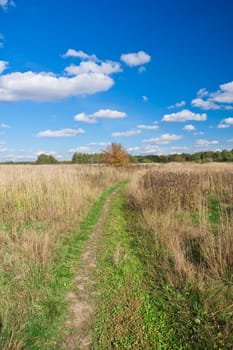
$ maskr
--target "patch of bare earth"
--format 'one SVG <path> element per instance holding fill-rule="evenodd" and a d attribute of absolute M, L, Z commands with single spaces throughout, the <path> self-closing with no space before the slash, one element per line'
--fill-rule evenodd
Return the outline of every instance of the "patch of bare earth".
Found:
<path fill-rule="evenodd" d="M 94 286 L 96 279 L 96 267 L 97 251 L 101 236 L 103 232 L 106 219 L 108 214 L 111 198 L 114 193 L 106 200 L 102 213 L 102 214 L 97 223 L 87 242 L 84 244 L 82 253 L 80 259 L 79 267 L 75 278 L 73 291 L 66 294 L 66 298 L 69 304 L 69 314 L 65 326 L 65 331 L 64 348 L 67 350 L 90 350 L 92 341 L 91 330 L 91 323 L 95 308 L 95 293 Z"/>

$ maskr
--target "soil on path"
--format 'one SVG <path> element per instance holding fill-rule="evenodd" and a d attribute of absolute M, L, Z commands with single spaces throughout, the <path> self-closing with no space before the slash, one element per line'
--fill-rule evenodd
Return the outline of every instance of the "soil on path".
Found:
<path fill-rule="evenodd" d="M 103 232 L 106 219 L 108 214 L 111 198 L 116 192 L 114 192 L 106 199 L 102 213 L 93 231 L 90 235 L 88 241 L 84 244 L 80 258 L 78 271 L 74 281 L 74 291 L 66 293 L 66 298 L 69 304 L 69 311 L 68 318 L 65 325 L 66 334 L 64 344 L 66 350 L 90 350 L 92 341 L 91 330 L 91 323 L 95 308 L 95 291 L 94 287 L 96 279 L 96 263 L 98 246 Z"/>

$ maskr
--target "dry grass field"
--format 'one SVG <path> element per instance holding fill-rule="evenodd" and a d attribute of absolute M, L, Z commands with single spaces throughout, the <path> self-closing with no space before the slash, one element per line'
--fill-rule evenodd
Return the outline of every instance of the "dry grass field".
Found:
<path fill-rule="evenodd" d="M 62 323 L 65 319 L 65 309 L 64 294 L 67 287 L 67 275 L 73 269 L 74 259 L 66 262 L 67 251 L 71 250 L 71 255 L 75 255 L 72 238 L 92 205 L 107 188 L 125 179 L 129 180 L 125 193 L 121 194 L 117 200 L 118 209 L 113 208 L 107 231 L 109 236 L 115 235 L 112 242 L 105 239 L 106 255 L 109 241 L 113 247 L 115 238 L 116 248 L 103 264 L 115 283 L 118 283 L 117 268 L 119 264 L 119 280 L 124 284 L 126 280 L 120 266 L 127 263 L 127 257 L 133 257 L 125 268 L 131 280 L 129 286 L 138 283 L 136 300 L 148 300 L 154 316 L 149 318 L 141 301 L 145 314 L 142 319 L 140 306 L 136 317 L 140 322 L 137 339 L 141 337 L 149 344 L 146 349 L 154 349 L 155 344 L 157 349 L 232 349 L 233 341 L 233 170 L 233 164 L 209 163 L 204 165 L 180 163 L 139 165 L 126 168 L 117 168 L 104 166 L 54 165 L 43 166 L 15 165 L 0 165 L 0 350 L 29 350 L 66 349 L 57 345 L 57 339 L 62 331 Z M 132 325 L 136 325 L 134 318 L 134 310 L 129 310 L 131 304 L 127 301 L 127 310 L 122 317 L 111 315 L 111 321 L 115 328 L 107 331 L 106 340 L 110 331 L 115 337 L 116 331 L 127 333 L 127 329 L 117 324 L 129 316 Z M 131 290 L 121 284 L 119 290 L 126 291 L 126 295 L 118 295 L 117 288 L 115 297 L 120 303 L 131 295 Z M 138 350 L 146 347 L 129 346 L 126 340 L 121 340 L 121 349 L 131 348 Z M 127 222 L 127 231 L 122 238 L 123 248 L 119 237 L 124 229 L 123 216 Z M 75 235 L 77 246 L 85 237 Z M 135 260 L 133 248 L 140 261 L 133 267 Z M 96 349 L 102 349 L 104 345 L 96 345 Z M 109 311 L 113 305 L 109 301 Z M 132 326 L 135 333 L 138 327 Z M 112 292 L 109 288 L 109 299 Z M 114 225 L 120 225 L 115 230 Z M 149 340 L 150 334 L 153 340 Z"/>
<path fill-rule="evenodd" d="M 233 341 L 233 197 L 233 164 L 218 164 L 210 163 L 205 165 L 177 163 L 171 163 L 166 165 L 155 165 L 140 178 L 136 174 L 128 186 L 130 211 L 134 214 L 131 221 L 131 231 L 139 247 L 149 275 L 149 279 L 153 286 L 152 293 L 156 299 L 160 295 L 163 300 L 163 311 L 167 316 L 167 344 L 169 344 L 169 328 L 175 332 L 171 337 L 175 337 L 178 348 L 183 348 L 186 342 L 188 349 L 232 349 Z"/>
<path fill-rule="evenodd" d="M 0 337 L 0 348 L 9 350 L 38 348 L 30 345 L 30 340 L 34 337 L 47 337 L 41 329 L 41 335 L 38 329 L 42 328 L 41 324 L 45 323 L 44 328 L 57 316 L 56 296 L 53 295 L 54 271 L 54 265 L 61 256 L 61 248 L 64 241 L 68 241 L 71 234 L 77 228 L 90 206 L 106 188 L 128 176 L 125 171 L 102 166 L 56 165 L 52 166 L 2 165 L 0 169 L 0 326 L 1 330 Z"/>

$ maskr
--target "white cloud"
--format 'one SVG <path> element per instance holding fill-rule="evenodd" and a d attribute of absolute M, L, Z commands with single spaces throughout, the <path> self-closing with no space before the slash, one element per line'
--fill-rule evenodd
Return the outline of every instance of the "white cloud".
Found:
<path fill-rule="evenodd" d="M 89 116 L 84 113 L 80 113 L 76 115 L 75 115 L 73 119 L 76 121 L 84 122 L 89 123 L 91 124 L 96 123 L 96 119 L 94 119 L 90 116 Z"/>
<path fill-rule="evenodd" d="M 82 154 L 82 152 L 85 153 L 89 151 L 91 149 L 87 146 L 81 146 L 73 149 L 69 149 L 69 151 L 67 152 L 72 153 L 78 152 L 77 153 L 81 152 Z"/>
<path fill-rule="evenodd" d="M 218 125 L 217 128 L 229 128 L 232 124 L 233 126 L 233 117 L 231 117 L 223 119 Z"/>
<path fill-rule="evenodd" d="M 12 0 L 0 0 L 0 8 L 1 6 L 4 11 L 5 11 L 7 10 L 9 6 L 15 7 L 16 6 L 14 1 Z"/>
<path fill-rule="evenodd" d="M 131 67 L 136 66 L 142 65 L 151 61 L 151 56 L 146 53 L 147 52 L 141 51 L 139 51 L 136 53 L 122 54 L 120 58 L 126 64 Z"/>
<path fill-rule="evenodd" d="M 0 75 L 5 69 L 6 71 L 6 69 L 8 66 L 8 62 L 6 61 L 0 60 Z"/>
<path fill-rule="evenodd" d="M 37 135 L 37 137 L 42 138 L 52 138 L 69 137 L 73 137 L 84 133 L 84 130 L 80 128 L 76 129 L 72 129 L 66 128 L 65 129 L 61 129 L 59 130 L 53 131 L 49 129 L 44 131 L 39 132 Z"/>
<path fill-rule="evenodd" d="M 189 131 L 193 131 L 196 130 L 195 126 L 194 126 L 190 124 L 189 125 L 185 125 L 183 128 L 183 130 Z"/>
<path fill-rule="evenodd" d="M 197 95 L 197 96 L 201 98 L 205 96 L 208 96 L 208 92 L 206 88 L 202 88 L 198 90 Z"/>
<path fill-rule="evenodd" d="M 175 103 L 177 104 L 171 105 L 167 108 L 169 109 L 178 108 L 182 107 L 186 105 L 186 101 L 182 100 L 182 101 Z"/>
<path fill-rule="evenodd" d="M 233 81 L 223 84 L 220 85 L 220 89 L 218 91 L 211 94 L 210 95 L 210 99 L 213 101 L 221 103 L 233 103 Z"/>
<path fill-rule="evenodd" d="M 209 100 L 204 100 L 201 98 L 197 98 L 192 100 L 191 105 L 194 107 L 200 108 L 206 110 L 215 110 L 220 109 L 220 106 L 219 106 L 215 103 Z"/>
<path fill-rule="evenodd" d="M 206 113 L 200 114 L 191 112 L 190 110 L 185 109 L 181 111 L 176 113 L 166 114 L 163 117 L 162 121 L 169 122 L 182 122 L 191 120 L 200 121 L 204 121 L 208 118 L 207 117 Z"/>
<path fill-rule="evenodd" d="M 86 145 L 91 146 L 106 146 L 110 144 L 111 143 L 103 142 L 92 142 Z"/>
<path fill-rule="evenodd" d="M 119 111 L 115 110 L 105 109 L 101 109 L 93 114 L 93 117 L 98 118 L 106 118 L 111 119 L 122 118 L 126 117 L 126 113 L 124 112 Z"/>
<path fill-rule="evenodd" d="M 103 74 L 108 76 L 109 75 L 114 73 L 118 73 L 122 71 L 120 64 L 117 62 L 110 61 L 102 62 L 99 64 L 96 63 L 91 61 L 87 61 L 85 62 L 81 62 L 80 65 L 71 65 L 65 68 L 66 73 L 70 75 L 77 75 L 85 73 L 98 73 Z"/>
<path fill-rule="evenodd" d="M 141 130 L 128 130 L 130 131 L 118 132 L 113 132 L 112 135 L 114 137 L 125 137 L 134 136 L 140 134 L 141 134 Z"/>
<path fill-rule="evenodd" d="M 126 150 L 131 153 L 142 154 L 160 154 L 161 152 L 161 151 L 159 147 L 160 146 L 154 145 L 148 145 L 144 147 L 131 147 Z"/>
<path fill-rule="evenodd" d="M 232 139 L 228 139 L 227 142 L 233 143 L 233 137 Z"/>
<path fill-rule="evenodd" d="M 0 146 L 0 152 L 2 153 L 7 151 L 9 149 L 5 148 L 1 148 Z"/>
<path fill-rule="evenodd" d="M 182 139 L 182 137 L 181 135 L 173 134 L 165 133 L 167 134 L 163 134 L 159 137 L 146 139 L 142 141 L 145 142 L 160 144 L 167 144 L 173 141 L 177 141 L 181 139 Z"/>
<path fill-rule="evenodd" d="M 66 53 L 63 55 L 61 56 L 64 58 L 72 57 L 79 58 L 82 60 L 85 60 L 98 61 L 98 60 L 97 56 L 93 54 L 91 55 L 88 54 L 80 50 L 79 51 L 72 49 L 68 49 Z"/>
<path fill-rule="evenodd" d="M 126 117 L 128 115 L 124 112 L 119 111 L 115 110 L 105 109 L 101 109 L 96 112 L 92 114 L 87 115 L 84 113 L 80 113 L 74 116 L 74 120 L 88 123 L 96 123 L 97 119 L 117 119 Z"/>
<path fill-rule="evenodd" d="M 227 110 L 233 110 L 233 106 L 229 105 L 226 106 L 225 104 L 224 109 Z"/>
<path fill-rule="evenodd" d="M 159 126 L 157 125 L 140 125 L 142 124 L 138 125 L 137 126 L 138 129 L 151 130 L 159 129 Z"/>
<path fill-rule="evenodd" d="M 136 152 L 140 150 L 142 148 L 138 147 L 130 147 L 126 150 L 129 152 Z"/>
<path fill-rule="evenodd" d="M 34 73 L 30 71 L 23 73 L 19 72 L 3 75 L 0 76 L 0 101 L 17 101 L 22 100 L 45 101 L 50 101 L 59 100 L 75 96 L 86 94 L 92 94 L 110 89 L 114 82 L 111 78 L 103 74 L 97 73 L 86 73 L 70 78 L 61 76 L 57 76 L 52 73 Z"/>
<path fill-rule="evenodd" d="M 143 101 L 146 102 L 148 101 L 148 97 L 144 95 L 145 96 L 142 96 Z"/>
<path fill-rule="evenodd" d="M 196 147 L 210 147 L 208 146 L 219 144 L 219 141 L 215 140 L 209 141 L 210 140 L 200 139 L 196 141 Z"/>
<path fill-rule="evenodd" d="M 218 124 L 217 128 L 223 129 L 228 128 L 231 126 L 228 124 L 221 123 L 219 124 Z"/>
<path fill-rule="evenodd" d="M 222 109 L 229 110 L 233 109 L 233 106 L 229 105 L 233 103 L 233 81 L 223 84 L 221 84 L 219 88 L 216 92 L 210 93 L 204 88 L 200 89 L 197 93 L 197 98 L 193 99 L 191 103 L 193 107 L 202 108 L 200 109 L 209 110 L 215 110 Z"/>

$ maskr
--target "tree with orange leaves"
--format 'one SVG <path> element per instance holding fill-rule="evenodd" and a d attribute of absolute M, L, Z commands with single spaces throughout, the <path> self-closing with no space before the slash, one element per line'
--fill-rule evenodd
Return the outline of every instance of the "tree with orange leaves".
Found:
<path fill-rule="evenodd" d="M 102 151 L 102 161 L 107 164 L 111 165 L 120 166 L 124 166 L 129 164 L 129 155 L 124 149 L 122 145 L 117 143 L 113 143 L 107 147 L 107 149 Z"/>

